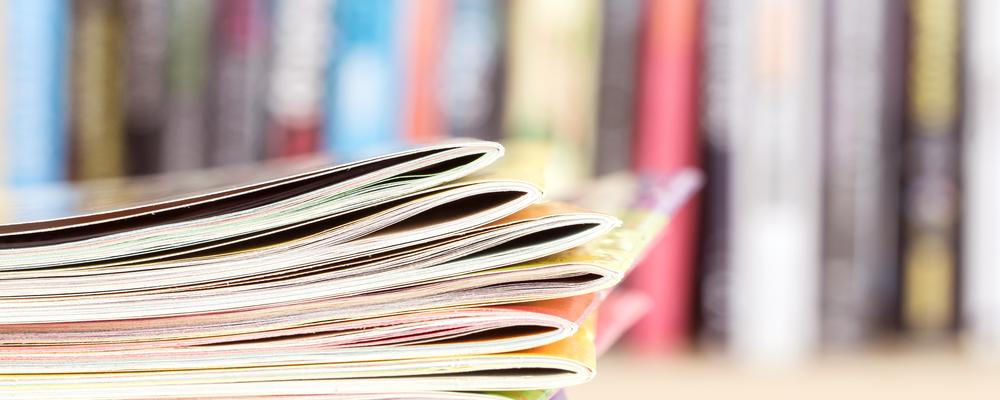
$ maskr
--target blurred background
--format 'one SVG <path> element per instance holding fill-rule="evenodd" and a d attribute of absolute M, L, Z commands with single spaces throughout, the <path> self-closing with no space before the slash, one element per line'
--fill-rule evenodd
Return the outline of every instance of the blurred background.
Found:
<path fill-rule="evenodd" d="M 505 142 L 510 166 L 532 172 L 554 198 L 587 191 L 592 179 L 625 171 L 669 172 L 694 166 L 707 174 L 705 190 L 672 221 L 669 231 L 627 282 L 633 300 L 617 302 L 618 312 L 644 315 L 605 358 L 596 381 L 569 391 L 569 399 L 584 399 L 648 393 L 694 397 L 778 394 L 809 395 L 907 393 L 915 397 L 986 393 L 999 388 L 1000 334 L 1000 161 L 1000 3 L 989 0 L 510 0 L 169 0 L 0 0 L 0 215 L 15 220 L 23 208 L 3 200 L 3 190 L 30 190 L 56 183 L 197 170 L 321 154 L 343 161 L 452 137 L 473 137 Z M 50 201 L 41 190 L 36 202 Z"/>

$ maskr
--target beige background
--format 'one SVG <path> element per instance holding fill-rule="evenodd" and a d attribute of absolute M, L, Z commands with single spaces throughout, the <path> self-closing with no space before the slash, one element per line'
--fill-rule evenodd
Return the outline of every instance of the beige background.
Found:
<path fill-rule="evenodd" d="M 691 356 L 652 358 L 628 356 L 621 352 L 613 352 L 600 359 L 597 378 L 586 384 L 569 389 L 568 400 L 625 399 L 904 399 L 1000 399 L 1000 365 L 964 358 L 956 352 L 901 353 L 830 356 L 793 367 L 763 370 L 740 366 L 721 357 Z"/>

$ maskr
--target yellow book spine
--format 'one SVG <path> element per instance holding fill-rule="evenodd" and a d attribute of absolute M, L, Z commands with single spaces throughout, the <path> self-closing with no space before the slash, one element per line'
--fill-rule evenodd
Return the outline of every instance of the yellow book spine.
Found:
<path fill-rule="evenodd" d="M 87 179 L 120 176 L 124 171 L 124 147 L 121 80 L 122 74 L 123 22 L 121 6 L 119 0 L 87 0 L 74 3 L 73 74 L 73 114 L 74 178 Z"/>
<path fill-rule="evenodd" d="M 958 211 L 957 119 L 958 111 L 958 58 L 960 2 L 951 0 L 911 0 L 910 5 L 911 52 L 909 59 L 908 84 L 910 92 L 908 106 L 909 122 L 905 200 L 906 218 L 904 235 L 907 239 L 904 247 L 902 316 L 904 325 L 918 336 L 936 336 L 950 328 L 955 320 L 956 238 Z"/>

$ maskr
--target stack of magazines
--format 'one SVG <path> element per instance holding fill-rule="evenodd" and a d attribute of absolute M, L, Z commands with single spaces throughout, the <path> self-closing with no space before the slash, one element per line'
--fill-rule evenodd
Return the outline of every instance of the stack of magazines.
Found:
<path fill-rule="evenodd" d="M 503 155 L 503 147 L 491 142 L 457 141 L 300 173 L 262 168 L 247 183 L 245 174 L 200 174 L 181 179 L 163 177 L 139 183 L 107 183 L 82 190 L 45 193 L 45 205 L 76 202 L 42 220 L 9 215 L 0 229 L 0 398 L 244 398 L 263 397 L 361 399 L 545 399 L 560 388 L 585 382 L 595 375 L 594 313 L 607 291 L 620 282 L 673 212 L 699 184 L 695 172 L 595 189 L 612 198 L 629 198 L 609 214 L 588 211 L 569 204 L 543 200 L 541 190 L 523 181 L 502 179 L 498 168 L 486 168 Z"/>

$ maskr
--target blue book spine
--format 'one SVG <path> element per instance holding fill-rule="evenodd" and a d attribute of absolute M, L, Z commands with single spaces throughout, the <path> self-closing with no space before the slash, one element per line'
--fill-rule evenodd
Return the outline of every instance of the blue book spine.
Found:
<path fill-rule="evenodd" d="M 8 175 L 6 183 L 12 186 L 25 186 L 61 180 L 66 174 L 65 86 L 66 80 L 65 64 L 67 59 L 68 2 L 61 0 L 8 0 L 7 27 L 7 48 L 8 54 L 3 62 L 7 62 L 8 81 L 6 86 L 8 106 L 7 135 L 9 141 L 6 146 Z"/>
<path fill-rule="evenodd" d="M 401 87 L 401 66 L 402 54 L 398 32 L 400 4 L 397 0 L 341 0 L 335 2 L 333 13 L 333 42 L 328 83 L 325 135 L 327 150 L 335 156 L 350 159 L 367 156 L 394 148 L 401 142 L 400 119 L 402 98 Z"/>

